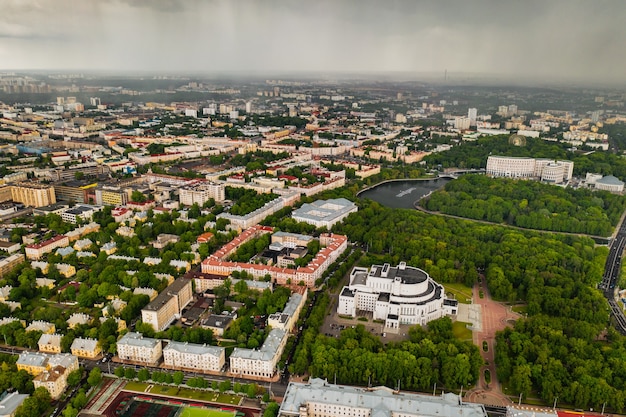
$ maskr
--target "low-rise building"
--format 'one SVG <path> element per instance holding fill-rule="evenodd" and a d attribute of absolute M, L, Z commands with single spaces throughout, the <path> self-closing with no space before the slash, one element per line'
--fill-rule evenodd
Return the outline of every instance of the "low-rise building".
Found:
<path fill-rule="evenodd" d="M 344 198 L 338 198 L 340 199 L 322 200 L 316 201 L 311 204 L 306 203 L 292 213 L 292 218 L 297 221 L 311 224 L 318 228 L 325 227 L 330 230 L 333 225 L 341 221 L 351 213 L 357 212 L 358 208 L 354 203 Z"/>
<path fill-rule="evenodd" d="M 40 259 L 44 255 L 51 252 L 55 249 L 59 247 L 64 247 L 69 246 L 69 240 L 67 236 L 63 235 L 59 235 L 52 238 L 37 244 L 33 244 L 26 246 L 25 251 L 26 257 L 29 259 Z"/>
<path fill-rule="evenodd" d="M 175 369 L 180 369 L 197 372 L 220 372 L 223 368 L 225 364 L 225 348 L 220 347 L 178 342 L 172 341 L 163 349 L 163 357 L 165 366 Z"/>
<path fill-rule="evenodd" d="M 72 354 L 78 357 L 82 358 L 93 359 L 101 353 L 101 349 L 96 339 L 82 338 L 75 338 L 70 348 Z"/>
<path fill-rule="evenodd" d="M 162 355 L 162 344 L 161 339 L 145 338 L 140 333 L 130 332 L 123 336 L 117 343 L 117 348 L 118 356 L 120 360 L 151 365 L 158 363 Z"/>
<path fill-rule="evenodd" d="M 51 334 L 43 333 L 40 338 L 38 342 L 38 347 L 40 352 L 51 353 L 61 353 L 61 340 L 62 336 L 58 334 Z"/>
<path fill-rule="evenodd" d="M 24 254 L 17 253 L 0 260 L 0 278 L 4 277 L 4 276 L 12 271 L 19 265 L 23 263 L 25 260 Z"/>
<path fill-rule="evenodd" d="M 0 395 L 0 417 L 14 417 L 19 406 L 23 403 L 25 399 L 29 397 L 29 394 L 21 394 L 17 391 L 10 392 L 6 391 Z"/>
<path fill-rule="evenodd" d="M 43 333 L 54 334 L 56 330 L 55 324 L 40 320 L 36 320 L 32 322 L 31 322 L 28 327 L 27 326 L 25 330 L 28 332 L 31 331 L 40 331 Z"/>
<path fill-rule="evenodd" d="M 89 323 L 92 319 L 93 318 L 88 315 L 83 313 L 73 313 L 66 321 L 67 323 L 69 328 L 72 329 L 79 325 L 84 325 Z"/>

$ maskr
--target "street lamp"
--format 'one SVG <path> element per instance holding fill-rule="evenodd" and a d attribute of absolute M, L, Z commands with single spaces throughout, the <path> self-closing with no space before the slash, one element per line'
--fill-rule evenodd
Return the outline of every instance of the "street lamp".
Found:
<path fill-rule="evenodd" d="M 555 409 L 557 404 L 558 398 L 558 396 L 556 396 L 554 400 L 553 409 Z"/>

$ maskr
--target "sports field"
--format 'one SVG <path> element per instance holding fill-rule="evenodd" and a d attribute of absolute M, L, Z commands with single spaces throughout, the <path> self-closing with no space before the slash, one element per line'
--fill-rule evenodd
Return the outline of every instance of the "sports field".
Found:
<path fill-rule="evenodd" d="M 183 407 L 183 408 L 178 417 L 233 417 L 234 412 L 227 412 L 218 410 L 210 409 L 195 407 Z"/>

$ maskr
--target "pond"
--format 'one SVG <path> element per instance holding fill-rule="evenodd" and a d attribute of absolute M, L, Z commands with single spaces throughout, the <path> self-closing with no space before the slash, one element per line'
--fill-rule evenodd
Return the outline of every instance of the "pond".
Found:
<path fill-rule="evenodd" d="M 378 202 L 383 205 L 393 208 L 414 208 L 414 202 L 431 192 L 439 189 L 451 180 L 443 177 L 438 179 L 418 180 L 405 180 L 393 181 L 382 183 L 362 192 L 357 196 L 360 198 L 368 198 Z"/>

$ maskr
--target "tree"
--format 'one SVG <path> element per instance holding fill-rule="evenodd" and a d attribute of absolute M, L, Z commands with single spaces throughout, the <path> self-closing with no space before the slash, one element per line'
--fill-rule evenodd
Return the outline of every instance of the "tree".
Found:
<path fill-rule="evenodd" d="M 263 413 L 263 417 L 277 417 L 280 407 L 277 402 L 270 402 L 266 407 Z"/>
<path fill-rule="evenodd" d="M 96 367 L 91 370 L 87 379 L 88 384 L 92 386 L 93 387 L 97 386 L 102 380 L 102 372 L 100 368 Z"/>
<path fill-rule="evenodd" d="M 67 376 L 67 382 L 68 386 L 72 387 L 77 386 L 80 382 L 82 378 L 83 371 L 83 367 L 73 371 Z"/>
<path fill-rule="evenodd" d="M 143 382 L 149 379 L 151 375 L 149 370 L 145 368 L 141 368 L 137 374 L 137 377 L 140 382 Z"/>
<path fill-rule="evenodd" d="M 131 368 L 126 368 L 124 371 L 124 377 L 127 379 L 133 379 L 136 377 L 136 373 L 135 369 Z"/>
<path fill-rule="evenodd" d="M 120 378 L 124 377 L 125 373 L 124 367 L 120 366 L 116 368 L 115 367 L 114 374 L 119 378 Z"/>
<path fill-rule="evenodd" d="M 146 196 L 142 193 L 140 191 L 134 190 L 131 194 L 131 201 L 135 202 L 142 203 L 147 201 L 147 196 Z"/>
<path fill-rule="evenodd" d="M 180 371 L 176 371 L 173 375 L 173 383 L 177 385 L 183 384 L 182 383 L 184 379 L 184 373 Z"/>

